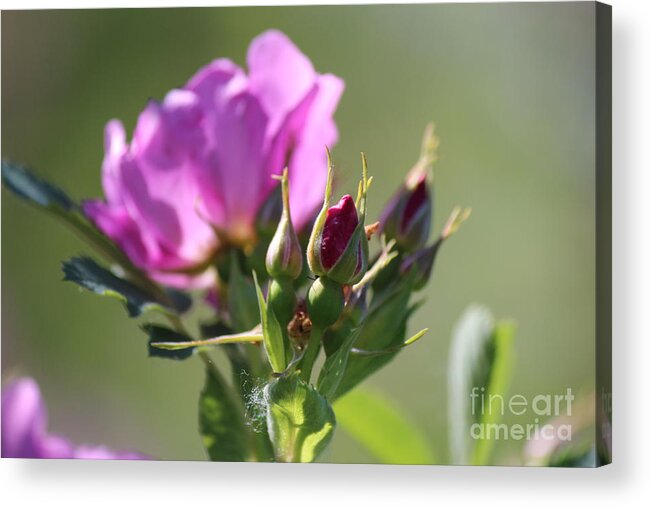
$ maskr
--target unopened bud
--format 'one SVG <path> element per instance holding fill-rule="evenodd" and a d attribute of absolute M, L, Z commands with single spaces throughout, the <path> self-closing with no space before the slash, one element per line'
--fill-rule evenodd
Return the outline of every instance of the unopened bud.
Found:
<path fill-rule="evenodd" d="M 431 178 L 431 166 L 436 160 L 436 150 L 438 146 L 438 139 L 434 133 L 434 127 L 430 124 L 426 129 L 422 144 L 420 158 L 407 175 L 404 182 L 386 206 L 381 216 L 381 225 L 382 233 L 389 239 L 395 239 L 398 249 L 403 252 L 413 252 L 424 247 L 428 239 L 432 220 L 433 200 L 429 179 Z"/>
<path fill-rule="evenodd" d="M 350 195 L 344 195 L 337 204 L 331 207 L 329 205 L 331 193 L 332 168 L 329 163 L 329 172 L 323 208 L 314 224 L 308 248 L 308 262 L 311 270 L 316 275 L 329 278 L 341 284 L 354 284 L 362 278 L 368 266 L 368 242 L 364 226 L 367 184 L 366 173 L 366 165 L 364 160 L 364 170 L 363 183 L 358 200 L 361 210 L 359 214 L 355 202 Z"/>
<path fill-rule="evenodd" d="M 289 204 L 287 169 L 285 169 L 281 178 L 283 208 L 278 226 L 267 251 L 265 262 L 267 270 L 270 276 L 275 279 L 284 278 L 295 279 L 301 274 L 303 263 L 303 255 L 299 240 L 292 225 Z"/>
<path fill-rule="evenodd" d="M 343 310 L 344 306 L 344 296 L 342 286 L 338 283 L 326 277 L 318 277 L 308 291 L 307 297 L 308 311 L 312 323 L 323 330 L 337 321 Z"/>

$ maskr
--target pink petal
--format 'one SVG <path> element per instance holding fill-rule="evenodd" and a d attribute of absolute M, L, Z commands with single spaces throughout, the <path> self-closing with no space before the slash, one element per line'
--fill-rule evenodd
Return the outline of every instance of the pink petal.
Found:
<path fill-rule="evenodd" d="M 129 214 L 141 228 L 149 231 L 160 242 L 162 251 L 175 252 L 184 265 L 203 260 L 213 249 L 216 241 L 210 227 L 198 213 L 195 204 L 199 196 L 199 190 L 193 176 L 194 168 L 205 140 L 198 126 L 203 120 L 197 97 L 191 92 L 175 91 L 168 95 L 162 105 L 151 103 L 139 119 L 129 157 L 122 161 L 121 182 L 125 201 Z"/>
<path fill-rule="evenodd" d="M 2 432 L 1 436 L 2 450 L 2 457 L 25 458 L 31 458 L 38 457 L 39 442 L 45 436 L 46 416 L 46 410 L 42 400 L 39 388 L 35 381 L 29 378 L 18 378 L 2 391 L 1 408 Z"/>
<path fill-rule="evenodd" d="M 100 200 L 89 200 L 82 203 L 83 211 L 95 225 L 121 248 L 135 265 L 144 269 L 149 267 L 150 259 L 160 256 L 160 247 L 153 238 L 143 242 L 146 233 L 138 229 L 137 225 L 128 214 L 125 208 L 118 206 L 111 206 Z"/>
<path fill-rule="evenodd" d="M 108 202 L 115 204 L 121 203 L 121 192 L 119 180 L 119 169 L 121 159 L 127 150 L 125 129 L 119 120 L 111 120 L 106 124 L 104 143 L 105 153 L 102 168 L 102 184 L 105 195 Z"/>
<path fill-rule="evenodd" d="M 296 107 L 313 86 L 317 77 L 311 62 L 293 43 L 284 33 L 275 30 L 271 30 L 261 34 L 252 41 L 249 47 L 247 55 L 247 64 L 249 68 L 249 90 L 258 97 L 265 111 L 269 117 L 269 135 L 274 136 L 287 114 Z"/>
<path fill-rule="evenodd" d="M 338 134 L 333 115 L 344 88 L 343 80 L 329 74 L 318 77 L 318 92 L 311 107 L 304 126 L 297 140 L 289 165 L 290 201 L 293 222 L 298 230 L 307 224 L 313 216 L 316 209 L 321 205 L 327 177 L 327 160 L 325 146 L 331 147 L 337 142 Z"/>
<path fill-rule="evenodd" d="M 218 143 L 206 161 L 206 166 L 198 167 L 199 187 L 203 203 L 210 218 L 217 226 L 227 228 L 235 237 L 244 236 L 250 233 L 253 219 L 263 197 L 261 192 L 267 176 L 264 161 L 266 143 L 265 138 L 267 118 L 256 97 L 246 91 L 228 101 L 221 113 L 215 120 Z"/>
<path fill-rule="evenodd" d="M 104 446 L 79 446 L 74 452 L 74 459 L 99 460 L 146 460 L 151 458 L 142 454 L 130 451 L 114 451 Z"/>

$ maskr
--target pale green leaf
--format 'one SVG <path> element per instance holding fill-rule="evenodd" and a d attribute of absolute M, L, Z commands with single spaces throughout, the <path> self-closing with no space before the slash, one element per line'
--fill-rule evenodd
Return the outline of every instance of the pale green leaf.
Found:
<path fill-rule="evenodd" d="M 270 439 L 273 445 L 277 460 L 285 462 L 311 462 L 315 460 L 331 440 L 335 425 L 335 417 L 332 409 L 325 398 L 312 387 L 300 379 L 296 373 L 272 382 L 266 386 L 264 392 L 267 405 L 267 425 Z"/>
<path fill-rule="evenodd" d="M 385 397 L 378 393 L 363 389 L 357 388 L 337 400 L 333 406 L 340 426 L 344 431 L 357 440 L 377 459 L 382 463 L 389 464 L 432 464 L 436 462 L 432 451 L 430 442 L 421 430 L 410 422 L 401 409 L 396 406 Z"/>
<path fill-rule="evenodd" d="M 512 343 L 514 335 L 514 325 L 508 322 L 496 322 L 488 309 L 475 305 L 466 310 L 457 324 L 453 333 L 449 363 L 448 382 L 449 425 L 452 459 L 455 464 L 470 464 L 481 465 L 489 462 L 495 440 L 487 438 L 476 439 L 472 437 L 473 424 L 485 429 L 490 425 L 497 424 L 501 421 L 500 404 L 500 397 L 505 397 L 509 382 L 512 368 Z"/>
<path fill-rule="evenodd" d="M 259 309 L 259 316 L 262 329 L 263 340 L 268 358 L 274 372 L 279 373 L 284 371 L 287 365 L 284 338 L 282 329 L 271 306 L 265 301 L 262 291 L 258 283 L 257 276 L 254 271 L 254 283 Z"/>

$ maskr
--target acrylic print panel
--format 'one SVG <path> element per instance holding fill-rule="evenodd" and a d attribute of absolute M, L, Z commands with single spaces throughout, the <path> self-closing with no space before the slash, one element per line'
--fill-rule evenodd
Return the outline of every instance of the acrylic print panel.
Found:
<path fill-rule="evenodd" d="M 610 315 L 609 8 L 595 3 L 524 3 L 3 12 L 2 20 L 2 183 L 2 457 L 11 458 L 136 459 L 346 463 L 594 466 L 610 462 Z"/>

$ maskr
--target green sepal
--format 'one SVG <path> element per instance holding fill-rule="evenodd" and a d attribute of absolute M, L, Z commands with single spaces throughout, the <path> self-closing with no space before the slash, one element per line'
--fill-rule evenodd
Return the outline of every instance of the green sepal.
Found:
<path fill-rule="evenodd" d="M 307 248 L 307 259 L 309 267 L 313 274 L 317 276 L 324 276 L 326 271 L 321 262 L 321 257 L 320 248 L 322 241 L 322 237 L 328 210 L 330 203 L 332 194 L 333 174 L 333 170 L 330 152 L 326 147 L 328 171 L 324 197 L 323 205 L 313 224 Z"/>
<path fill-rule="evenodd" d="M 411 315 L 409 303 L 411 292 L 411 281 L 406 278 L 391 288 L 378 295 L 375 295 L 363 323 L 359 338 L 355 343 L 355 347 L 366 350 L 381 350 L 399 346 L 404 343 L 407 327 L 407 321 Z M 335 397 L 340 396 L 354 387 L 393 359 L 399 351 L 376 356 L 351 355 L 346 370 L 340 383 Z"/>
<path fill-rule="evenodd" d="M 327 274 L 327 270 L 322 266 L 320 247 L 321 249 L 322 238 L 325 222 L 327 218 L 328 204 L 330 203 L 324 203 L 323 207 L 317 216 L 313 225 L 312 232 L 308 243 L 307 252 L 307 258 L 309 267 L 312 273 L 317 276 L 323 276 Z"/>
<path fill-rule="evenodd" d="M 264 344 L 267 356 L 272 369 L 276 373 L 281 373 L 286 369 L 287 363 L 287 353 L 286 351 L 289 347 L 286 336 L 271 306 L 265 301 L 264 296 L 257 280 L 257 274 L 253 272 L 254 281 L 259 311 L 259 316 L 261 324 Z"/>
<path fill-rule="evenodd" d="M 351 285 L 356 283 L 361 280 L 368 268 L 368 261 L 369 251 L 368 242 L 363 221 L 360 221 L 353 232 L 346 248 L 339 259 L 327 272 L 327 277 L 344 285 Z M 361 259 L 359 250 L 361 247 Z"/>
<path fill-rule="evenodd" d="M 351 330 L 337 351 L 328 356 L 319 374 L 317 385 L 318 391 L 329 400 L 334 399 L 338 388 L 345 373 L 348 363 L 351 349 L 359 336 L 362 327 L 358 327 Z"/>

